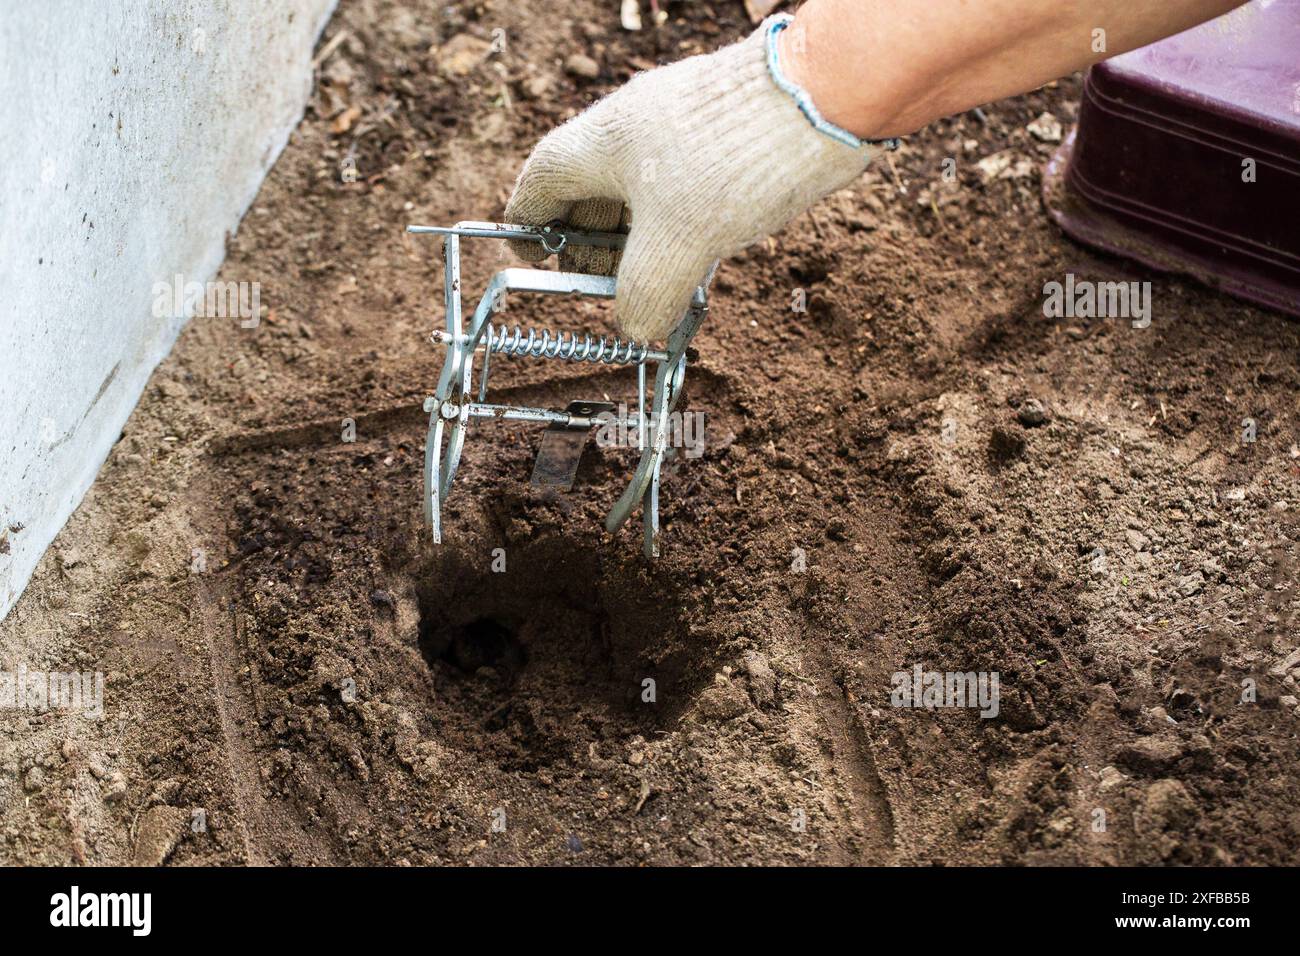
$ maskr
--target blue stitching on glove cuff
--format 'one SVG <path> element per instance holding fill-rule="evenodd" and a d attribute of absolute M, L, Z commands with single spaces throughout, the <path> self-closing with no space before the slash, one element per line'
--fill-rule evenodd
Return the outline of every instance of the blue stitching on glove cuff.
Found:
<path fill-rule="evenodd" d="M 769 72 L 773 80 L 781 90 L 792 96 L 801 111 L 816 130 L 843 144 L 856 149 L 866 144 L 877 145 L 889 150 L 897 150 L 902 142 L 897 138 L 878 140 L 864 140 L 825 119 L 816 108 L 808 92 L 785 77 L 779 66 L 777 35 L 795 19 L 789 14 L 779 14 L 770 18 L 766 27 L 766 59 Z"/>

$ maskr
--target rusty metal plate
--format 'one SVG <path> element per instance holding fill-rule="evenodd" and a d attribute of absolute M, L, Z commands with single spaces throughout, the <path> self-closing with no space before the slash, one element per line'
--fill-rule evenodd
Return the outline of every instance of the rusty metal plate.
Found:
<path fill-rule="evenodd" d="M 530 481 L 533 486 L 563 491 L 572 489 L 590 428 L 587 424 L 576 428 L 554 424 L 545 429 Z M 569 403 L 566 410 L 569 414 L 589 420 L 605 412 L 612 412 L 616 406 L 610 402 L 580 400 Z"/>

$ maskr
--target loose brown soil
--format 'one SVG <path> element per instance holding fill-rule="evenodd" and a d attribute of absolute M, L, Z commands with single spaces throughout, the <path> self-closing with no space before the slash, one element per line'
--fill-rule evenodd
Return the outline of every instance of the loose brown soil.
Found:
<path fill-rule="evenodd" d="M 1044 109 L 1070 123 L 1080 90 L 1073 80 L 929 128 L 865 178 L 719 271 L 686 402 L 706 415 L 706 455 L 673 462 L 663 484 L 664 556 L 647 563 L 634 527 L 608 536 L 600 522 L 630 474 L 633 452 L 590 447 L 572 493 L 544 496 L 527 484 L 539 433 L 528 426 L 484 425 L 472 435 L 447 509 L 447 545 L 429 545 L 420 514 L 423 412 L 442 360 L 425 336 L 441 319 L 438 244 L 402 234 L 405 223 L 499 217 L 518 166 L 538 136 L 639 69 L 712 48 L 750 29 L 740 2 L 675 4 L 664 28 L 626 34 L 610 1 L 456 4 L 344 0 L 325 37 L 348 33 L 325 62 L 311 109 L 230 245 L 224 279 L 259 282 L 267 313 L 258 328 L 196 319 L 158 372 L 98 479 L 1 630 L 5 665 L 105 671 L 106 717 L 6 713 L 0 723 L 0 861 L 19 863 L 615 863 L 1276 864 L 1300 862 L 1300 792 L 1295 677 L 1279 666 L 1297 646 L 1295 582 L 1300 327 L 1285 318 L 1085 250 L 1062 237 L 1041 210 L 1039 170 L 1052 149 L 1024 130 Z M 1154 323 L 1044 319 L 1041 288 L 1070 271 L 1082 279 L 1152 281 Z M 631 393 L 631 372 L 500 359 L 496 398 L 550 404 Z M 1000 715 L 891 708 L 891 674 L 919 665 L 939 671 L 998 671 Z M 566 330 L 607 324 L 602 305 L 512 302 L 512 319 Z M 460 34 L 489 41 L 498 27 L 507 45 L 454 76 L 436 50 Z M 478 289 L 507 254 L 485 241 L 467 243 L 465 289 Z M 1006 149 L 1019 161 L 985 184 L 975 162 Z M 600 64 L 595 81 L 565 71 L 574 52 Z M 1029 398 L 1043 403 L 1048 420 L 1030 427 L 1017 414 Z M 790 311 L 795 288 L 807 290 L 808 314 Z"/>

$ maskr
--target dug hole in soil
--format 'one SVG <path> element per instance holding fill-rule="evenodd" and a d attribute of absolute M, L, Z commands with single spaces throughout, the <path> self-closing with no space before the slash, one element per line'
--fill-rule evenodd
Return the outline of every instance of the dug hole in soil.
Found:
<path fill-rule="evenodd" d="M 195 319 L 157 373 L 92 489 L 1 629 L 4 664 L 105 672 L 105 717 L 9 712 L 0 717 L 0 863 L 589 863 L 1296 864 L 1300 837 L 1295 576 L 1300 333 L 1283 317 L 1073 245 L 1043 215 L 1039 170 L 1056 145 L 1041 113 L 1072 123 L 1080 90 L 1077 78 L 935 125 L 779 234 L 720 267 L 683 402 L 705 415 L 705 454 L 671 461 L 662 487 L 663 557 L 644 560 L 637 527 L 606 535 L 601 521 L 631 474 L 635 451 L 589 445 L 572 493 L 543 495 L 527 483 L 540 431 L 494 423 L 473 430 L 446 509 L 446 545 L 429 544 L 420 505 L 426 398 L 442 363 L 426 335 L 442 318 L 439 249 L 402 227 L 499 217 L 518 168 L 536 138 L 639 70 L 726 43 L 751 29 L 740 3 L 674 4 L 663 28 L 623 32 L 612 3 L 454 4 L 344 0 L 323 41 L 346 34 L 324 63 L 307 115 L 230 245 L 221 279 L 260 282 L 265 313 L 258 327 Z M 495 400 L 561 407 L 573 398 L 628 398 L 632 372 L 507 359 L 494 363 Z M 1152 282 L 1152 324 L 1043 318 L 1042 287 L 1072 271 L 1080 280 Z M 925 670 L 999 673 L 1000 713 L 891 707 L 892 674 Z M 510 320 L 555 329 L 610 329 L 604 305 L 567 300 L 511 304 Z M 466 242 L 464 288 L 474 292 L 510 256 L 491 241 Z"/>

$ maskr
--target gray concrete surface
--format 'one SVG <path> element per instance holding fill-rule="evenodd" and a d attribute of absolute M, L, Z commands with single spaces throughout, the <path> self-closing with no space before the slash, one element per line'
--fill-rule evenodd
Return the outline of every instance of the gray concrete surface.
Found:
<path fill-rule="evenodd" d="M 227 314 L 210 320 L 256 322 L 257 275 L 228 277 L 241 284 L 224 290 L 207 284 L 223 260 L 227 233 L 234 230 L 299 119 L 310 90 L 312 49 L 337 0 L 123 0 L 119 2 L 50 1 L 17 6 L 0 18 L 0 619 L 13 606 L 41 556 L 91 484 L 157 363 L 164 357 L 189 314 Z"/>

